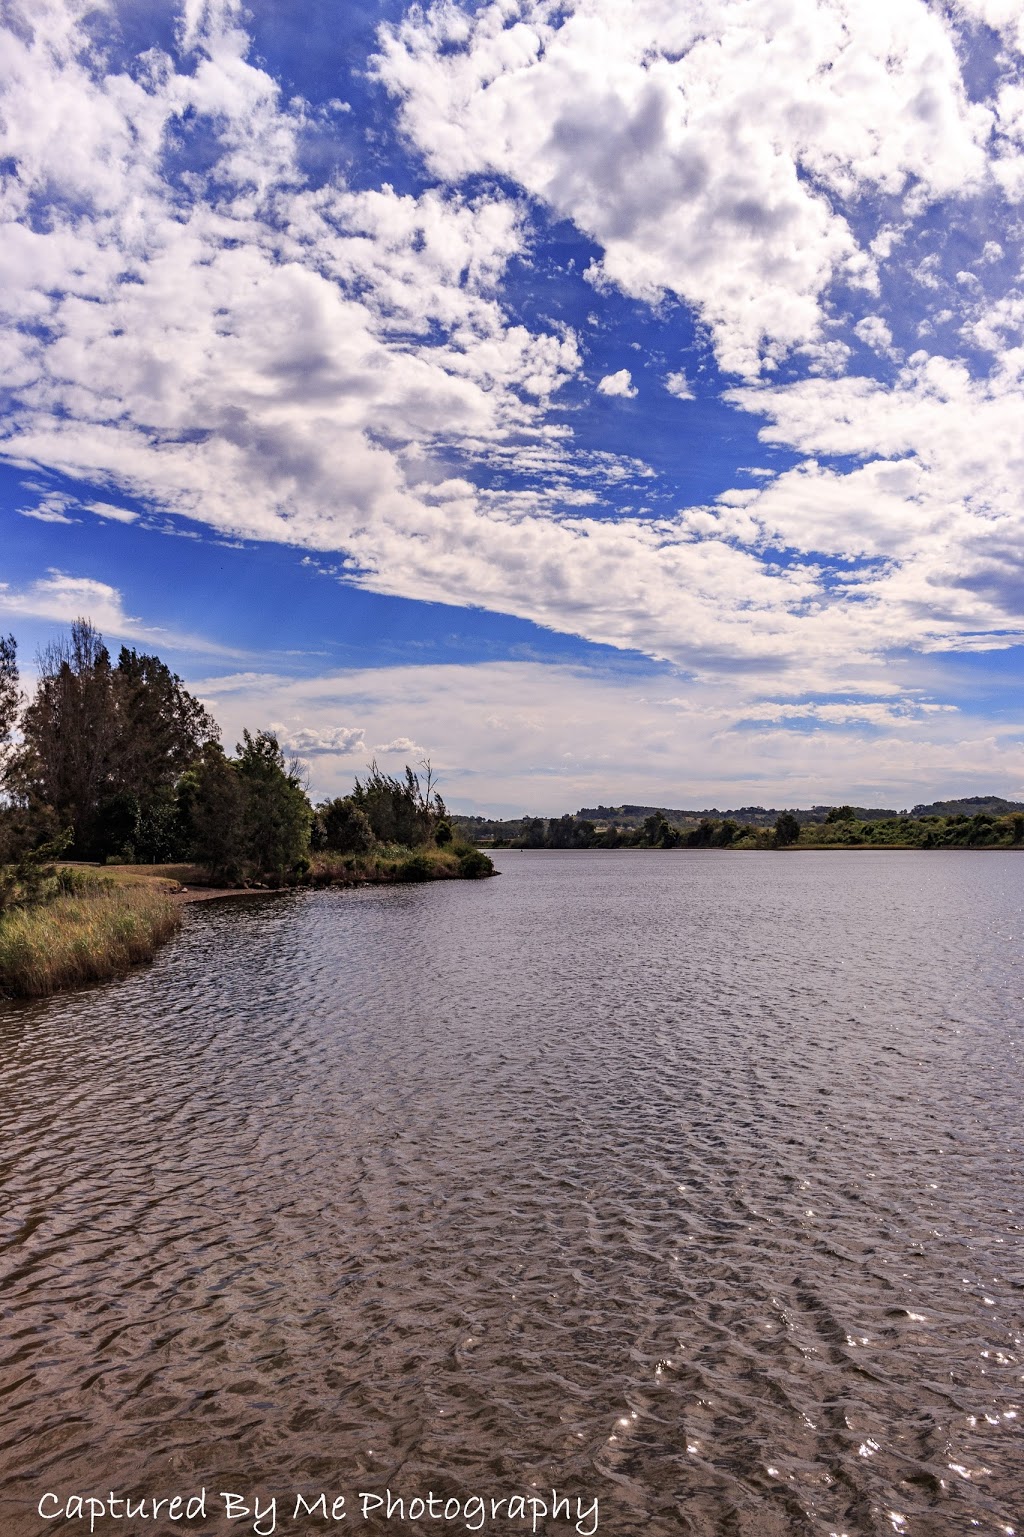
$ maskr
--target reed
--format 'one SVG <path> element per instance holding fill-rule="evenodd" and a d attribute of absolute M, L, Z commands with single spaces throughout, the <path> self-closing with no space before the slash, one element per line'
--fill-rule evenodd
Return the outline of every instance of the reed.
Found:
<path fill-rule="evenodd" d="M 181 921 L 181 911 L 167 888 L 172 882 L 115 880 L 108 877 L 77 872 L 72 888 L 36 905 L 12 908 L 0 916 L 0 992 L 11 997 L 42 997 L 78 984 L 109 979 L 152 957 L 158 947 L 172 936 Z"/>

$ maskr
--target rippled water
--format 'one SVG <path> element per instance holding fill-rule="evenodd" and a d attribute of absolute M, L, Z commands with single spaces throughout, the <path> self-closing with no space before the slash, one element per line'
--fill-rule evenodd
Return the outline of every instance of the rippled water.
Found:
<path fill-rule="evenodd" d="M 183 938 L 127 981 L 36 1005 L 0 1007 L 1 1458 L 4 1536 L 89 1530 L 34 1514 L 41 1493 L 256 1491 L 279 1499 L 278 1532 L 328 1532 L 324 1521 L 290 1521 L 295 1491 L 426 1493 L 597 1497 L 604 1534 L 1006 1534 L 1024 1510 L 1021 1096 L 1024 858 L 1006 854 L 505 853 L 499 880 L 201 905 L 188 912 Z M 463 1533 L 465 1521 L 427 1520 L 390 1529 Z M 252 1530 L 210 1508 L 202 1532 Z M 157 1532 L 155 1524 L 102 1520 L 98 1533 Z M 385 1528 L 352 1510 L 338 1531 Z M 487 1532 L 529 1531 L 499 1514 Z"/>

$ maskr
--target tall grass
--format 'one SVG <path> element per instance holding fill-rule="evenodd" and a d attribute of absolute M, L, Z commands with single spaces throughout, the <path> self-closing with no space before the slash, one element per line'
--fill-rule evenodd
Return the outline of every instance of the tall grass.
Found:
<path fill-rule="evenodd" d="M 147 959 L 176 931 L 181 919 L 180 909 L 160 883 L 144 881 L 116 881 L 75 871 L 75 878 L 49 899 L 36 905 L 10 909 L 0 917 L 0 993 L 17 997 L 41 997 L 80 983 L 108 979 Z"/>
<path fill-rule="evenodd" d="M 441 848 L 429 844 L 413 850 L 397 845 L 380 845 L 368 853 L 358 854 L 317 853 L 312 856 L 308 878 L 313 885 L 348 885 L 411 882 L 451 879 L 474 879 L 494 874 L 494 866 L 489 857 L 470 845 L 453 843 Z"/>

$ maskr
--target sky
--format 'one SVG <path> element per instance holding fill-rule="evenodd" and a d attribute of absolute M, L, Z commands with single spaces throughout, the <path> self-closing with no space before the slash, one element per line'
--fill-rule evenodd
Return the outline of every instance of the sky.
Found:
<path fill-rule="evenodd" d="M 81 615 L 109 641 L 158 652 L 214 711 L 230 750 L 244 728 L 272 727 L 306 766 L 314 797 L 343 794 L 373 758 L 390 772 L 429 757 L 453 809 L 497 815 L 554 814 L 597 802 L 729 807 L 840 802 L 895 806 L 977 792 L 1024 798 L 1024 221 L 1024 0 L 516 0 L 410 5 L 398 0 L 183 0 L 6 0 L 0 19 L 0 629 L 15 633 L 27 684 L 36 649 Z"/>

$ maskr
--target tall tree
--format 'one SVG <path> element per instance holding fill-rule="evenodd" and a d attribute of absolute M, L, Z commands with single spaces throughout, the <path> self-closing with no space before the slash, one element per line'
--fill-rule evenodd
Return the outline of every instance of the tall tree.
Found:
<path fill-rule="evenodd" d="M 28 795 L 54 809 L 59 818 L 74 829 L 74 853 L 89 853 L 100 801 L 107 787 L 110 755 L 115 735 L 115 715 L 110 657 L 99 633 L 87 619 L 77 619 L 69 632 L 42 650 L 38 658 L 40 678 L 35 696 L 25 712 L 23 723 L 25 742 L 24 765 Z"/>
<path fill-rule="evenodd" d="M 313 813 L 295 765 L 287 765 L 276 736 L 272 732 L 260 731 L 254 736 L 244 730 L 242 744 L 238 745 L 237 773 L 241 785 L 247 857 L 258 873 L 284 875 L 308 856 Z"/>
<path fill-rule="evenodd" d="M 74 853 L 85 856 L 132 853 L 138 859 L 166 858 L 173 854 L 174 786 L 186 767 L 219 732 L 214 720 L 159 658 L 122 648 L 115 668 L 99 633 L 88 620 L 78 619 L 69 632 L 39 654 L 39 688 L 24 717 L 26 784 L 30 798 L 52 807 L 62 821 L 74 829 Z"/>
<path fill-rule="evenodd" d="M 0 754 L 5 753 L 9 745 L 12 730 L 16 720 L 20 699 L 15 636 L 9 634 L 6 638 L 0 635 Z"/>

